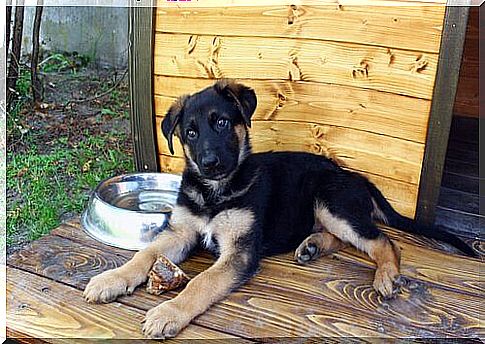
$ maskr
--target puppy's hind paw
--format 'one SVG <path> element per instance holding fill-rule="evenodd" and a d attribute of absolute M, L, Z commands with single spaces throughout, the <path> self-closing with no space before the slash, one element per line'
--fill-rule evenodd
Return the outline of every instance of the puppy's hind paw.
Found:
<path fill-rule="evenodd" d="M 386 299 L 391 299 L 401 292 L 401 287 L 406 284 L 405 278 L 401 276 L 396 268 L 391 266 L 386 266 L 377 269 L 375 275 L 373 286 L 376 291 Z"/>

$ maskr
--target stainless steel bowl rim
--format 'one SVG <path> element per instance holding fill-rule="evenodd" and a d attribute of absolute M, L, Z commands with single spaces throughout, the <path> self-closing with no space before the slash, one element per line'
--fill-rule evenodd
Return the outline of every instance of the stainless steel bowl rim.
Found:
<path fill-rule="evenodd" d="M 134 172 L 106 178 L 99 182 L 93 191 L 90 197 L 94 197 L 100 202 L 116 211 L 119 211 L 125 213 L 127 212 L 140 215 L 147 214 L 161 214 L 157 211 L 144 211 L 134 210 L 123 208 L 118 207 L 111 204 L 104 200 L 99 196 L 99 192 L 102 187 L 104 187 L 107 182 L 113 180 L 113 181 L 119 179 L 120 182 L 124 181 L 125 178 L 139 176 L 141 175 L 146 176 L 150 176 L 160 178 L 171 178 L 170 181 L 180 183 L 182 179 L 182 177 L 178 175 L 166 173 L 146 172 Z"/>

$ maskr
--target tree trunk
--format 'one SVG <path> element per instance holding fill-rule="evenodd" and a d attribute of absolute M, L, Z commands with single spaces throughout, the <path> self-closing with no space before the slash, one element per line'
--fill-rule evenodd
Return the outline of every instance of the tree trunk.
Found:
<path fill-rule="evenodd" d="M 7 106 L 9 107 L 13 98 L 14 93 L 19 72 L 19 65 L 21 50 L 22 37 L 24 16 L 24 6 L 16 6 L 15 11 L 15 20 L 13 33 L 12 46 L 12 50 L 7 79 Z"/>
<path fill-rule="evenodd" d="M 40 28 L 43 9 L 42 2 L 41 0 L 41 4 L 36 7 L 35 17 L 33 26 L 32 41 L 31 67 L 31 77 L 33 100 L 34 104 L 38 102 L 42 99 L 42 84 L 38 76 L 38 68 L 39 46 L 39 38 Z"/>
<path fill-rule="evenodd" d="M 6 35 L 5 39 L 6 45 L 6 61 L 8 61 L 9 48 L 10 38 L 11 20 L 12 6 L 6 6 Z"/>

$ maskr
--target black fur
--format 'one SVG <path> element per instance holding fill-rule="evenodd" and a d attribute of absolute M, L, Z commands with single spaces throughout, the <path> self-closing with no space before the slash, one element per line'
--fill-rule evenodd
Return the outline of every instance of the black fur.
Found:
<path fill-rule="evenodd" d="M 382 235 L 372 216 L 374 208 L 372 198 L 388 219 L 390 225 L 402 230 L 449 242 L 470 256 L 475 256 L 475 252 L 455 236 L 435 228 L 422 227 L 412 220 L 397 213 L 374 185 L 363 176 L 343 169 L 326 157 L 305 153 L 287 152 L 250 154 L 250 145 L 246 129 L 256 106 L 256 98 L 252 89 L 227 81 L 222 81 L 191 96 L 184 98 L 183 105 L 176 113 L 178 123 L 174 124 L 173 110 L 163 122 L 163 132 L 170 142 L 175 126 L 179 126 L 179 137 L 182 144 L 188 147 L 187 167 L 184 172 L 178 204 L 187 207 L 194 214 L 211 218 L 224 210 L 234 208 L 251 210 L 255 217 L 255 223 L 249 232 L 238 244 L 239 253 L 249 253 L 251 258 L 248 264 L 234 263 L 240 265 L 241 283 L 255 272 L 261 257 L 295 250 L 303 240 L 311 234 L 314 226 L 314 206 L 317 201 L 326 206 L 333 215 L 348 221 L 359 236 L 366 239 L 375 239 Z M 217 157 L 219 165 L 210 169 L 201 168 L 203 158 L 211 154 Z M 216 123 L 220 118 L 229 120 L 228 127 L 219 128 Z M 243 126 L 246 135 L 241 139 L 234 130 L 238 126 Z M 196 131 L 196 137 L 189 138 L 189 130 Z"/>

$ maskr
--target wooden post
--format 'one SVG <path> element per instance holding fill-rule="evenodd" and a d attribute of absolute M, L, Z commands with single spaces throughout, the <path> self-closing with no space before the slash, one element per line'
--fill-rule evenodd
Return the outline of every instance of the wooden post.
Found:
<path fill-rule="evenodd" d="M 433 94 L 425 149 L 420 181 L 416 218 L 421 223 L 429 225 L 434 224 L 436 207 L 438 200 L 449 134 L 453 112 L 453 108 L 456 92 L 465 37 L 469 7 L 463 7 L 447 6 L 446 10 L 435 84 Z"/>
<path fill-rule="evenodd" d="M 131 126 L 134 145 L 135 166 L 138 171 L 149 172 L 158 171 L 158 163 L 154 130 L 159 130 L 159 128 L 155 128 L 155 118 L 153 114 L 153 76 L 152 60 L 153 46 L 153 32 L 152 28 L 153 16 L 153 0 L 138 1 L 132 0 L 129 15 L 129 75 L 131 106 Z"/>

